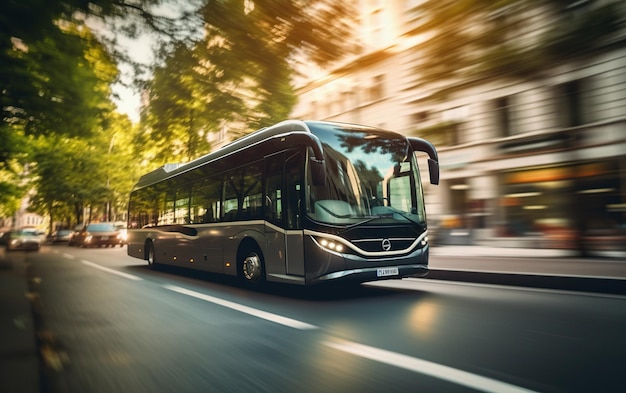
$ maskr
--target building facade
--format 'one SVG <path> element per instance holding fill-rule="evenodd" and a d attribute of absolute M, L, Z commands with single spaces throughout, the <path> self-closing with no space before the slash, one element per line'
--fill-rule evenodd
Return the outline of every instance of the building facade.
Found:
<path fill-rule="evenodd" d="M 592 56 L 548 67 L 536 79 L 518 80 L 491 78 L 478 83 L 459 82 L 444 101 L 432 99 L 430 94 L 435 87 L 415 84 L 415 73 L 420 61 L 420 39 L 406 34 L 419 20 L 411 11 L 417 0 L 367 0 L 361 2 L 359 23 L 362 49 L 360 54 L 349 58 L 329 69 L 311 69 L 301 73 L 308 78 L 296 80 L 299 101 L 291 117 L 353 122 L 373 125 L 428 139 L 436 145 L 440 154 L 441 182 L 439 186 L 427 185 L 426 194 L 430 221 L 436 229 L 436 241 L 443 244 L 482 244 L 507 247 L 559 248 L 583 254 L 622 257 L 626 255 L 626 47 L 623 35 Z M 537 15 L 536 23 L 546 24 L 546 15 Z"/>

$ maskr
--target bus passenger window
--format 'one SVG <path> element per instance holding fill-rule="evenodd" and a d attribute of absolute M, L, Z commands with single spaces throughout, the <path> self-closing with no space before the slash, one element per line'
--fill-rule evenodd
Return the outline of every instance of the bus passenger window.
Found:
<path fill-rule="evenodd" d="M 266 194 L 265 217 L 268 221 L 281 226 L 283 225 L 283 202 L 282 198 L 284 161 L 284 154 L 281 153 L 271 157 L 266 158 L 266 164 L 265 169 L 266 181 L 265 196 Z"/>
<path fill-rule="evenodd" d="M 221 178 L 215 177 L 210 177 L 194 184 L 192 190 L 190 214 L 192 223 L 207 223 L 219 221 L 221 197 L 220 199 L 222 182 L 221 184 Z"/>

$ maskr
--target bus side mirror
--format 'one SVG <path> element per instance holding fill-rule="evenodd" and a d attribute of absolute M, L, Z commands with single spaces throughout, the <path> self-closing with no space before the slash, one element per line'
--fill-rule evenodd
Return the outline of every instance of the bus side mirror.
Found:
<path fill-rule="evenodd" d="M 324 161 L 318 160 L 311 158 L 309 162 L 310 170 L 311 173 L 313 186 L 321 186 L 325 185 L 326 181 L 326 175 Z"/>
<path fill-rule="evenodd" d="M 430 183 L 435 185 L 439 185 L 440 173 L 438 161 L 438 155 L 435 147 L 428 141 L 424 139 L 415 137 L 409 137 L 408 140 L 410 144 L 414 151 L 421 151 L 427 153 L 429 157 L 428 162 L 429 171 L 430 177 Z"/>
<path fill-rule="evenodd" d="M 430 183 L 436 185 L 438 185 L 440 176 L 439 166 L 438 162 L 434 160 L 429 158 L 428 161 L 429 172 L 430 178 Z"/>

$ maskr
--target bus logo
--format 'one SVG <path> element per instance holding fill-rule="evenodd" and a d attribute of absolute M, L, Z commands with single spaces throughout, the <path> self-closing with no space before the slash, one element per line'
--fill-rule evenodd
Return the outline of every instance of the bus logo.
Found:
<path fill-rule="evenodd" d="M 382 240 L 382 248 L 384 251 L 388 251 L 391 250 L 391 244 L 390 240 L 386 238 Z"/>

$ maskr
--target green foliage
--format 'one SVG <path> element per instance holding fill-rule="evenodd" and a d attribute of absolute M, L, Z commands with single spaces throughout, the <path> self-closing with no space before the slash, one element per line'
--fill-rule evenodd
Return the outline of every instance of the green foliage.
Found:
<path fill-rule="evenodd" d="M 243 0 L 209 1 L 201 11 L 205 24 L 205 37 L 194 44 L 174 43 L 162 53 L 163 64 L 156 68 L 152 82 L 148 85 L 149 105 L 144 112 L 145 128 L 140 140 L 148 142 L 152 159 L 160 164 L 167 162 L 187 161 L 209 152 L 207 134 L 218 130 L 226 124 L 239 126 L 249 131 L 286 119 L 296 101 L 295 92 L 290 83 L 293 71 L 293 58 L 296 53 L 308 55 L 311 60 L 322 64 L 341 57 L 345 53 L 344 44 L 350 33 L 349 20 L 351 8 L 350 3 L 327 0 L 318 0 L 305 3 L 293 0 L 269 0 L 261 2 L 248 2 Z"/>
<path fill-rule="evenodd" d="M 212 86 L 208 76 L 199 65 L 194 50 L 189 48 L 183 43 L 179 41 L 171 53 L 167 54 L 163 65 L 155 69 L 153 81 L 149 85 L 149 99 L 150 105 L 144 113 L 143 121 L 144 131 L 135 143 L 143 144 L 150 153 L 152 159 L 162 163 L 173 160 L 178 161 L 187 161 L 207 152 L 209 148 L 208 142 L 205 136 L 205 127 L 215 127 L 214 118 L 220 119 L 220 107 L 225 107 L 228 102 L 222 101 L 220 105 L 210 106 L 211 95 L 206 88 Z"/>
<path fill-rule="evenodd" d="M 423 83 L 463 80 L 470 81 L 496 77 L 523 78 L 535 76 L 544 69 L 563 61 L 593 53 L 620 28 L 623 17 L 619 1 L 611 1 L 600 5 L 593 2 L 574 2 L 567 0 L 535 1 L 511 0 L 492 1 L 488 0 L 428 0 L 414 9 L 423 16 L 422 23 L 412 33 L 416 35 L 423 34 L 430 36 L 418 49 L 424 60 L 415 73 Z M 530 30 L 544 29 L 548 31 L 531 39 L 526 33 Z M 553 21 L 551 26 L 536 25 L 544 16 Z"/>
<path fill-rule="evenodd" d="M 131 165 L 136 154 L 130 141 L 135 133 L 134 128 L 127 117 L 114 114 L 108 120 L 109 128 L 101 131 L 88 139 L 51 136 L 39 139 L 34 145 L 33 160 L 37 163 L 32 167 L 33 183 L 36 193 L 31 199 L 32 207 L 42 214 L 49 214 L 53 221 L 77 223 L 84 221 L 88 217 L 82 217 L 83 208 L 87 207 L 101 215 L 107 214 L 104 210 L 106 205 L 112 206 L 114 212 L 126 211 L 127 197 L 140 169 L 135 165 Z"/>
<path fill-rule="evenodd" d="M 23 167 L 13 160 L 6 162 L 0 166 L 0 217 L 8 217 L 13 215 L 19 208 L 21 199 L 25 191 L 20 176 Z"/>
<path fill-rule="evenodd" d="M 606 38 L 620 29 L 622 25 L 622 20 L 620 4 L 617 2 L 613 2 L 598 6 L 584 13 L 573 15 L 565 16 L 551 29 L 544 35 L 543 42 L 545 46 L 544 51 L 547 57 L 556 59 L 576 55 L 582 55 L 599 47 Z"/>
<path fill-rule="evenodd" d="M 347 18 L 351 14 L 349 3 L 330 0 L 315 0 L 304 3 L 296 0 L 270 0 L 259 2 L 239 0 L 198 0 L 187 2 L 177 18 L 170 18 L 158 8 L 167 0 L 6 0 L 0 15 L 0 150 L 0 207 L 12 212 L 23 193 L 36 189 L 32 204 L 39 212 L 50 214 L 54 220 L 79 222 L 85 205 L 101 211 L 103 203 L 123 212 L 129 190 L 142 168 L 139 162 L 143 157 L 163 163 L 172 159 L 187 160 L 208 152 L 207 134 L 230 122 L 259 128 L 286 118 L 296 100 L 290 81 L 294 53 L 308 54 L 313 61 L 324 63 L 343 55 L 343 44 L 350 30 Z M 128 61 L 128 56 L 120 51 L 115 38 L 98 38 L 83 24 L 88 16 L 115 23 L 117 30 L 131 37 L 146 29 L 158 33 L 165 44 L 161 62 L 154 70 L 154 79 L 148 84 L 150 105 L 143 114 L 144 126 L 140 133 L 127 119 L 114 114 L 110 85 L 119 79 L 117 61 Z M 201 19 L 206 27 L 204 39 L 192 43 L 188 37 Z M 15 187 L 26 164 L 31 170 L 31 184 Z"/>
<path fill-rule="evenodd" d="M 67 145 L 61 141 L 79 138 L 89 140 L 108 128 L 114 106 L 111 100 L 111 84 L 118 79 L 118 72 L 114 59 L 106 48 L 97 40 L 83 23 L 85 14 L 97 17 L 112 15 L 130 15 L 145 15 L 144 8 L 160 0 L 147 0 L 127 3 L 108 0 L 9 0 L 4 2 L 0 20 L 0 109 L 2 113 L 0 125 L 0 210 L 4 214 L 13 214 L 24 194 L 32 189 L 32 184 L 14 185 L 23 183 L 21 175 L 26 164 L 34 163 L 36 168 L 47 170 L 45 177 L 50 184 L 42 183 L 38 195 L 43 203 L 55 200 L 59 190 L 47 186 L 66 186 L 70 189 L 75 186 L 72 182 L 77 176 L 52 171 L 57 158 L 62 168 L 74 168 L 81 159 L 62 149 Z M 40 154 L 41 145 L 47 138 L 52 147 L 48 155 Z M 54 150 L 57 146 L 68 154 L 64 161 Z M 154 25 L 164 18 L 151 18 L 148 23 Z M 73 200 L 62 195 L 59 200 L 66 204 Z M 82 152 L 89 151 L 86 146 L 76 146 Z M 88 181 L 99 181 L 96 176 Z M 41 208 L 52 209 L 52 204 Z M 95 195 L 89 199 L 99 199 Z"/>

